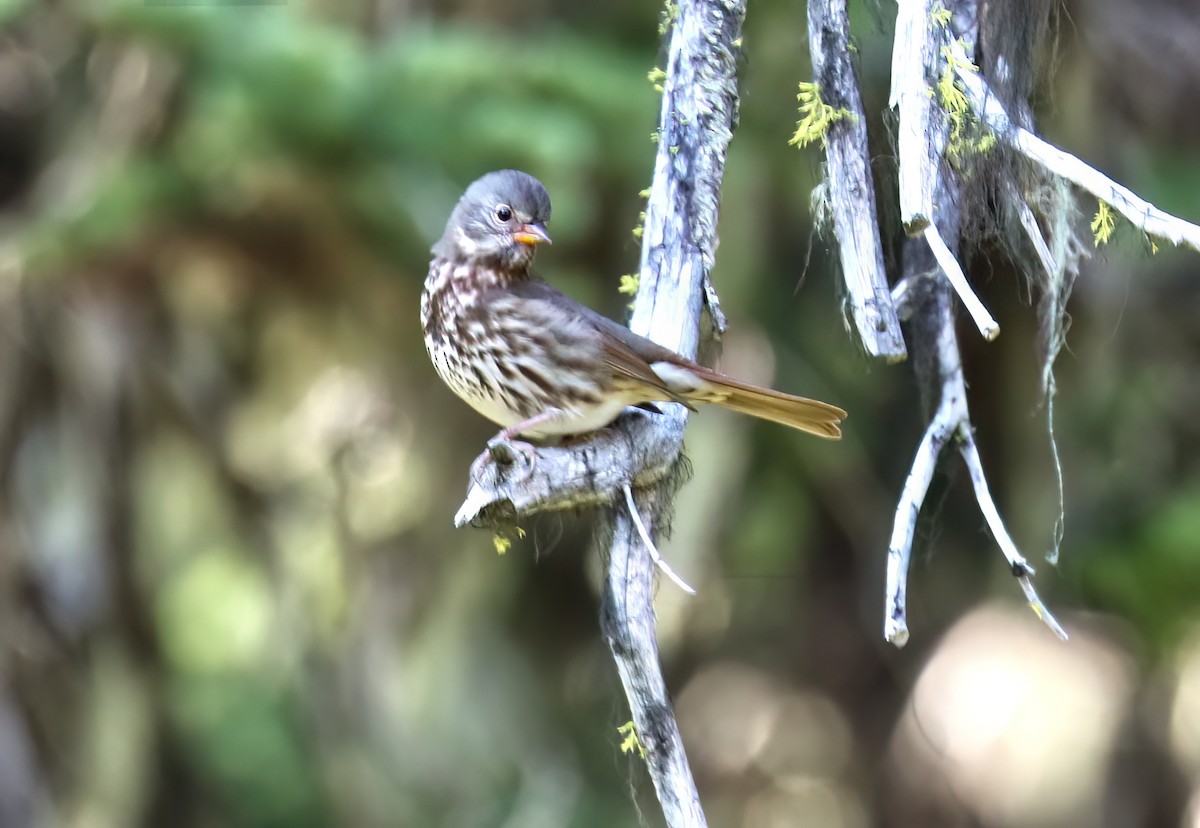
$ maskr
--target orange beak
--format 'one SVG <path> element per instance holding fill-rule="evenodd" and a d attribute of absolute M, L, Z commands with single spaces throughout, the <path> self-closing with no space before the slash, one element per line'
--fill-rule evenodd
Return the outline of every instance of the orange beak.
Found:
<path fill-rule="evenodd" d="M 533 223 L 520 225 L 513 234 L 514 240 L 522 244 L 534 247 L 540 244 L 550 244 L 551 240 L 543 224 L 539 223 Z"/>

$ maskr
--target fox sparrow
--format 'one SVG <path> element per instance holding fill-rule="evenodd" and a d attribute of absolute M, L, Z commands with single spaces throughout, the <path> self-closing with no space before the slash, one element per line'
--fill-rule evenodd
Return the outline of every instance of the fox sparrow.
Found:
<path fill-rule="evenodd" d="M 489 446 L 523 436 L 539 441 L 591 432 L 612 423 L 629 405 L 653 409 L 653 402 L 711 403 L 828 438 L 840 438 L 839 423 L 847 413 L 832 405 L 744 383 L 704 367 L 630 331 L 564 295 L 533 274 L 532 263 L 537 246 L 551 243 L 546 227 L 551 211 L 550 198 L 539 180 L 516 170 L 487 173 L 468 188 L 451 215 L 442 238 L 435 244 L 420 306 L 425 343 L 440 378 L 474 409 L 503 428 Z M 532 460 L 533 450 L 526 442 L 514 445 Z"/>

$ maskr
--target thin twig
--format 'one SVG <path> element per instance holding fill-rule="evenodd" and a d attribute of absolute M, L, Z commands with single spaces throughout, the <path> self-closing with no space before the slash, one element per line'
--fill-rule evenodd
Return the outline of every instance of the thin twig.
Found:
<path fill-rule="evenodd" d="M 659 553 L 655 544 L 645 526 L 640 514 L 630 485 L 626 483 L 623 488 L 628 509 L 640 537 L 655 565 L 674 583 L 685 592 L 691 595 L 696 595 L 696 590 L 680 577 Z"/>
<path fill-rule="evenodd" d="M 956 424 L 960 451 L 968 470 L 980 510 L 1015 576 L 1034 574 L 1034 570 L 1020 553 L 1007 530 L 991 495 L 975 440 L 968 421 L 963 420 Z"/>
<path fill-rule="evenodd" d="M 908 276 L 898 279 L 891 289 L 891 298 L 898 317 L 902 322 L 907 320 L 911 315 L 912 310 L 910 301 L 911 297 L 911 286 L 914 280 Z"/>
<path fill-rule="evenodd" d="M 884 639 L 898 647 L 903 647 L 909 638 L 906 604 L 906 586 L 911 554 L 919 512 L 936 470 L 938 458 L 946 441 L 955 429 L 954 414 L 948 406 L 941 406 L 929 424 L 918 448 L 898 502 L 888 553 L 886 576 Z"/>
<path fill-rule="evenodd" d="M 983 337 L 991 342 L 999 335 L 1000 329 L 997 323 L 972 289 L 959 263 L 942 238 L 935 224 L 931 224 L 924 229 L 923 234 L 933 253 L 936 260 L 963 303 Z"/>
<path fill-rule="evenodd" d="M 710 275 L 704 279 L 704 293 L 705 305 L 711 320 L 716 339 L 718 340 L 727 332 L 728 322 L 721 306 L 719 298 Z"/>
<path fill-rule="evenodd" d="M 1018 218 L 1022 228 L 1034 249 L 1038 260 L 1047 278 L 1053 277 L 1056 271 L 1053 255 L 1038 224 L 1032 210 L 1026 201 L 1018 192 L 1016 186 L 1009 182 L 1005 189 L 1006 196 L 1010 205 L 1016 205 Z"/>
<path fill-rule="evenodd" d="M 1020 582 L 1029 604 L 1035 613 L 1060 639 L 1066 640 L 1069 636 L 1042 602 L 1031 581 L 1034 570 L 1020 553 L 1005 526 L 992 498 L 975 441 L 968 421 L 964 420 L 958 427 L 960 452 L 970 475 L 979 507 L 993 535 L 1009 563 L 1012 573 Z"/>

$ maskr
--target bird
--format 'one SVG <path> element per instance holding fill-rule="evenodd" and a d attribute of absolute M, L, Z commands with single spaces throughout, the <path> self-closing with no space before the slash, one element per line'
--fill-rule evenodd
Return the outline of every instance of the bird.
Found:
<path fill-rule="evenodd" d="M 510 169 L 488 173 L 471 184 L 454 207 L 441 238 L 435 243 L 421 300 L 421 319 L 425 344 L 437 374 L 452 391 L 479 413 L 502 428 L 487 445 L 509 444 L 527 455 L 530 471 L 536 456 L 529 440 L 545 443 L 587 434 L 608 426 L 631 406 L 660 412 L 655 403 L 713 404 L 829 439 L 839 439 L 846 411 L 834 405 L 757 386 L 709 369 L 642 336 L 565 295 L 534 274 L 533 265 L 536 249 L 552 242 L 547 228 L 552 204 L 544 185 L 529 173 Z M 489 452 L 482 453 L 472 468 L 472 477 Z"/>

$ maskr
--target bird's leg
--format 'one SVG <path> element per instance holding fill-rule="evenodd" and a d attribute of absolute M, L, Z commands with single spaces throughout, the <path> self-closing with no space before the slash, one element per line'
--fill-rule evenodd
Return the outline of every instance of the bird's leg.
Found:
<path fill-rule="evenodd" d="M 531 476 L 536 466 L 536 449 L 531 443 L 513 439 L 522 433 L 560 418 L 564 412 L 556 408 L 547 410 L 525 420 L 503 429 L 488 441 L 486 450 L 478 456 L 471 466 L 471 477 L 476 480 L 480 471 L 489 459 L 501 465 L 509 465 L 515 462 L 517 453 L 523 455 L 527 461 L 525 478 Z"/>

